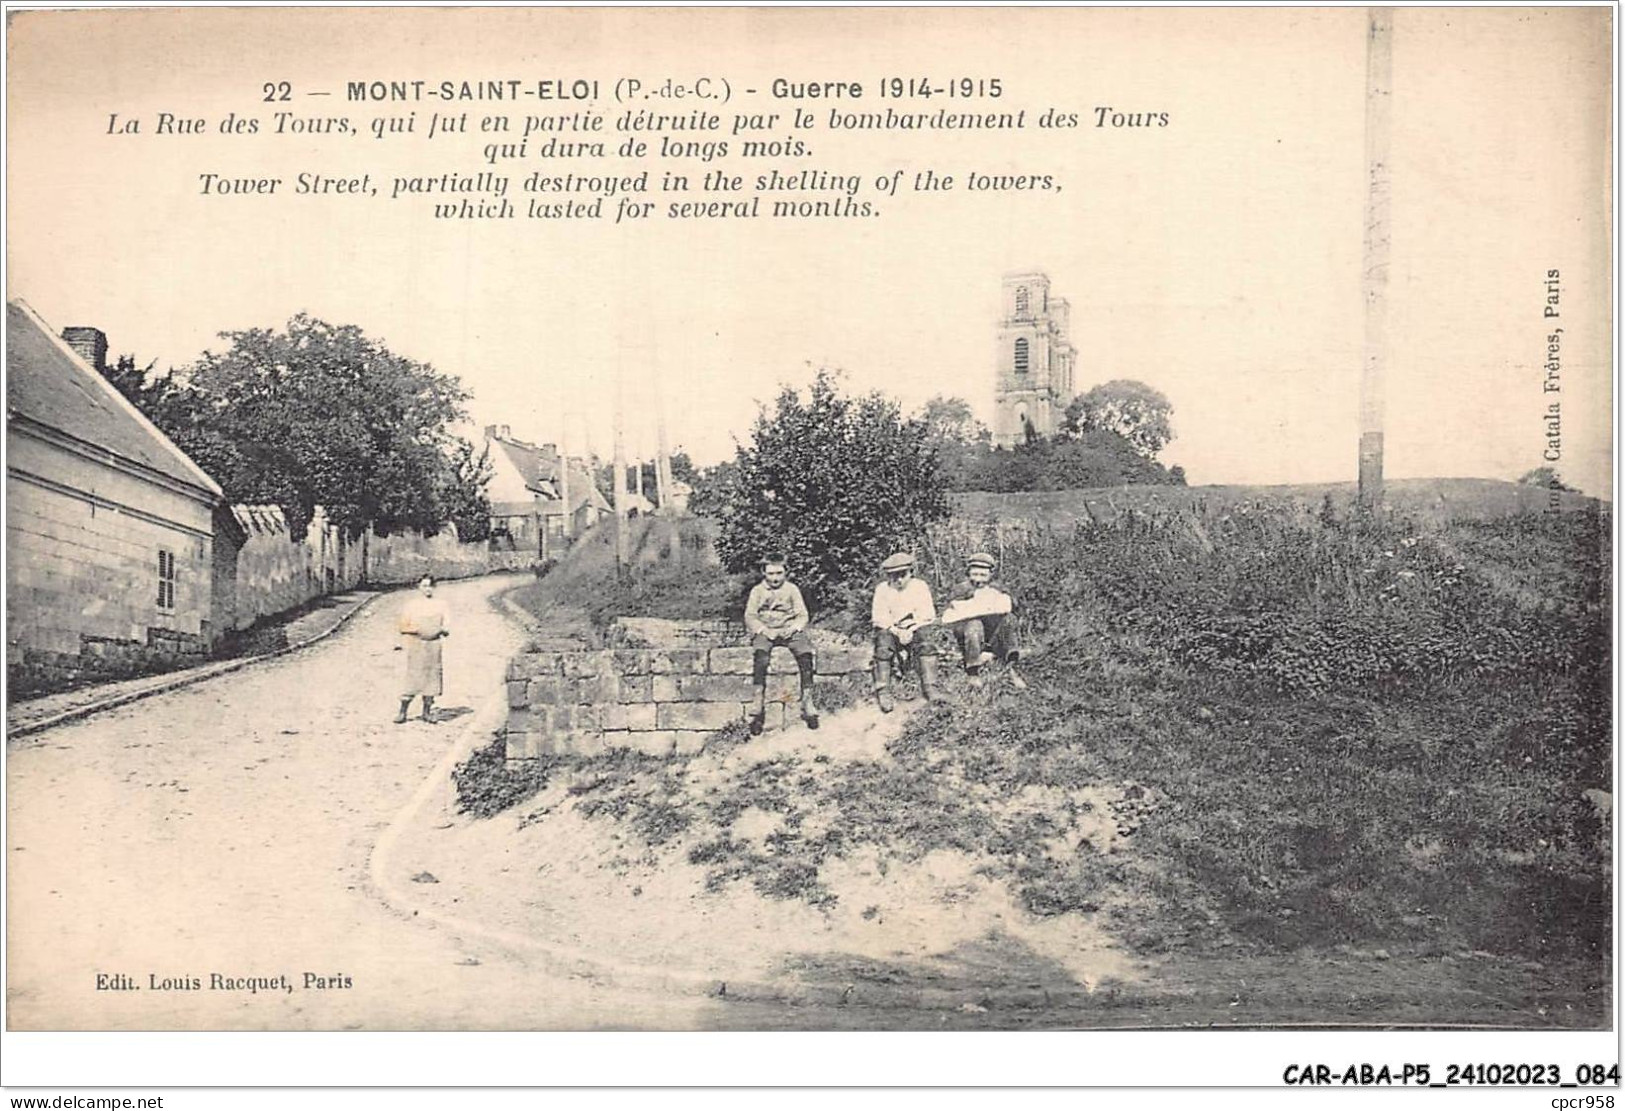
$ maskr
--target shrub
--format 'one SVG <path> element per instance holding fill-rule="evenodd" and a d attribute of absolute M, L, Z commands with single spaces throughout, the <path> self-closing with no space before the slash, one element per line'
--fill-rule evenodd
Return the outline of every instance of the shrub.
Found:
<path fill-rule="evenodd" d="M 947 501 L 924 423 L 904 419 L 896 404 L 876 393 L 856 399 L 841 394 L 834 374 L 821 370 L 805 398 L 791 388 L 781 392 L 773 411 L 759 413 L 750 444 L 738 450 L 735 474 L 727 487 L 716 548 L 728 570 L 751 571 L 768 552 L 782 552 L 810 605 L 819 605 L 842 580 L 868 580 L 881 560 L 894 549 L 917 547 L 927 524 L 947 515 Z"/>

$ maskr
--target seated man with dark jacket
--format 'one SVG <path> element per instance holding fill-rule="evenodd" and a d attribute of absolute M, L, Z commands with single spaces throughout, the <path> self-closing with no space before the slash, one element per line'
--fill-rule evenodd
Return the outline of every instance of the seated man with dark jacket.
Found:
<path fill-rule="evenodd" d="M 950 591 L 940 621 L 952 631 L 962 650 L 965 670 L 973 679 L 979 677 L 985 665 L 996 660 L 1006 664 L 1013 685 L 1020 690 L 1027 686 L 1014 667 L 1020 656 L 1015 621 L 1016 601 L 1008 591 L 993 581 L 995 557 L 978 551 L 966 559 L 967 577 Z"/>

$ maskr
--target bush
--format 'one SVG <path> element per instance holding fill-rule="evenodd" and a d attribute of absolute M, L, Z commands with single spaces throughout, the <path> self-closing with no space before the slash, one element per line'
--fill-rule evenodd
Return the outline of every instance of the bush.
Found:
<path fill-rule="evenodd" d="M 739 448 L 735 473 L 727 488 L 716 546 L 726 568 L 738 572 L 753 570 L 764 556 L 777 551 L 787 558 L 792 577 L 813 607 L 827 600 L 840 582 L 869 579 L 882 559 L 893 550 L 916 548 L 928 523 L 946 516 L 948 504 L 924 423 L 904 419 L 897 405 L 877 393 L 855 399 L 840 394 L 834 374 L 821 370 L 806 398 L 788 388 L 780 394 L 774 411 L 759 413 L 750 445 Z"/>
<path fill-rule="evenodd" d="M 1529 953 L 1601 954 L 1608 938 L 1607 858 L 1583 792 L 1612 782 L 1608 523 L 1604 514 L 1531 514 L 1424 529 L 1402 519 L 1349 518 L 1256 501 L 1209 514 L 1132 512 L 1073 528 L 989 529 L 958 522 L 932 530 L 926 562 L 955 568 L 965 552 L 985 547 L 1002 554 L 1001 577 L 1023 601 L 1034 695 L 997 704 L 989 715 L 912 723 L 898 747 L 921 750 L 925 767 L 957 766 L 968 783 L 1065 782 L 1072 773 L 1137 779 L 1167 804 L 1137 837 L 1155 878 L 1144 882 L 1151 901 L 1116 924 L 1142 949 L 1183 944 L 1203 920 L 1186 908 L 1211 908 L 1235 937 L 1272 949 L 1353 941 Z M 1036 914 L 1069 904 L 1075 860 L 1027 860 L 1022 897 Z"/>

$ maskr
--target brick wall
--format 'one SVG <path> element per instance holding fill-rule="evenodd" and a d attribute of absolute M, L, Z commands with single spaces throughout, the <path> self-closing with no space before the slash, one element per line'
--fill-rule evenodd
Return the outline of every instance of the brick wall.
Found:
<path fill-rule="evenodd" d="M 566 753 L 590 755 L 614 749 L 632 749 L 653 755 L 691 754 L 700 750 L 712 732 L 753 713 L 752 650 L 747 644 L 705 644 L 718 633 L 701 623 L 665 623 L 685 626 L 695 643 L 670 647 L 629 647 L 594 650 L 529 649 L 511 658 L 507 673 L 509 711 L 506 728 L 506 756 L 511 760 Z M 793 657 L 783 649 L 774 651 L 767 688 L 766 728 L 776 729 L 795 721 L 800 682 Z M 870 649 L 827 634 L 815 633 L 816 673 L 823 679 L 869 672 Z"/>

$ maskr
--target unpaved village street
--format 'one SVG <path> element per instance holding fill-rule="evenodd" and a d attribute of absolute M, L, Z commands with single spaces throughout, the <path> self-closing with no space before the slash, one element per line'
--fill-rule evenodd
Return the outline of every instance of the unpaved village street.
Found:
<path fill-rule="evenodd" d="M 312 648 L 10 743 L 8 774 L 9 994 L 13 1029 L 409 1029 L 694 1027 L 704 1001 L 609 995 L 611 988 L 559 972 L 390 908 L 369 883 L 369 853 L 476 713 L 500 694 L 504 661 L 521 638 L 519 628 L 492 608 L 491 598 L 516 580 L 498 576 L 442 586 L 452 614 L 440 724 L 392 724 L 403 655 L 393 650 L 403 591 L 380 598 L 336 635 Z M 292 990 L 217 987 L 216 975 L 233 980 L 285 977 Z"/>

